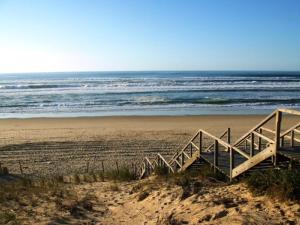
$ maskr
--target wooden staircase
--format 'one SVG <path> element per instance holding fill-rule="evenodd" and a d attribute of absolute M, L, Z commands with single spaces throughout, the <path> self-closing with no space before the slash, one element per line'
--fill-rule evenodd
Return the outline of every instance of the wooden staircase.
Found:
<path fill-rule="evenodd" d="M 282 118 L 283 114 L 290 114 L 300 116 L 300 111 L 287 109 L 277 109 L 244 135 L 238 139 L 235 143 L 231 144 L 230 127 L 218 137 L 215 136 L 201 129 L 195 134 L 181 150 L 176 152 L 168 162 L 162 155 L 158 154 L 152 162 L 148 157 L 144 157 L 140 170 L 139 177 L 142 178 L 151 175 L 156 167 L 166 167 L 170 173 L 185 171 L 198 161 L 202 160 L 211 165 L 214 169 L 226 175 L 230 180 L 243 174 L 251 171 L 255 169 L 265 169 L 271 167 L 278 166 L 283 162 L 290 161 L 290 165 L 294 161 L 300 162 L 300 134 L 299 123 L 282 132 Z"/>

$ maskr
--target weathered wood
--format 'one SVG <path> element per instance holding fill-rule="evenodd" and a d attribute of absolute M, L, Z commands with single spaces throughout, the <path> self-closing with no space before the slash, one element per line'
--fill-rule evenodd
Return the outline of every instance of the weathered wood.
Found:
<path fill-rule="evenodd" d="M 231 141 L 231 129 L 229 128 L 227 128 L 227 141 L 230 145 Z"/>
<path fill-rule="evenodd" d="M 194 142 L 190 142 L 193 147 L 195 147 L 199 152 L 199 148 Z"/>
<path fill-rule="evenodd" d="M 275 154 L 275 147 L 274 145 L 270 145 L 269 147 L 262 151 L 258 153 L 251 158 L 246 161 L 233 169 L 232 172 L 232 178 L 236 177 L 246 171 L 268 158 L 269 158 Z"/>
<path fill-rule="evenodd" d="M 268 122 L 273 118 L 274 118 L 275 115 L 277 111 L 275 111 L 272 113 L 264 119 L 257 125 L 251 129 L 251 130 L 236 141 L 233 145 L 234 146 L 236 146 L 251 134 L 251 133 L 259 128 Z"/>
<path fill-rule="evenodd" d="M 281 108 L 277 110 L 281 113 L 286 113 L 300 116 L 300 111 L 291 109 L 285 109 Z"/>
<path fill-rule="evenodd" d="M 246 158 L 250 158 L 250 156 L 246 153 L 237 148 L 236 147 L 229 144 L 225 142 L 219 138 L 218 138 L 211 134 L 203 130 L 201 130 L 203 134 L 207 135 L 209 137 L 214 138 L 212 139 L 219 141 L 217 142 L 227 148 L 228 147 L 232 147 L 232 149 L 240 154 Z"/>
<path fill-rule="evenodd" d="M 284 138 L 286 138 L 290 140 L 292 139 L 292 137 L 288 135 L 285 135 Z M 294 137 L 293 140 L 297 142 L 300 142 L 300 139 Z"/>
<path fill-rule="evenodd" d="M 233 148 L 229 148 L 230 156 L 230 180 L 232 180 L 232 171 L 234 167 L 234 153 L 232 149 Z"/>
<path fill-rule="evenodd" d="M 291 147 L 294 147 L 294 140 L 295 136 L 294 138 L 295 134 L 294 136 L 294 130 L 292 130 L 291 133 L 291 137 L 290 141 Z"/>
<path fill-rule="evenodd" d="M 285 131 L 282 133 L 281 132 L 281 137 L 283 137 L 289 133 L 290 133 L 291 130 L 294 130 L 300 127 L 300 123 L 297 124 L 293 126 L 289 129 Z"/>
<path fill-rule="evenodd" d="M 270 143 L 274 143 L 274 140 L 271 139 L 267 137 L 262 134 L 259 133 L 255 131 L 252 132 L 252 133 L 257 136 L 260 137 Z"/>
<path fill-rule="evenodd" d="M 157 153 L 157 155 L 160 159 L 161 161 L 162 159 L 162 163 L 163 162 L 165 166 L 167 166 L 170 170 L 171 171 L 174 173 L 174 170 L 173 169 L 169 164 L 164 158 L 161 154 Z"/>
<path fill-rule="evenodd" d="M 276 166 L 277 162 L 277 156 L 276 152 L 279 148 L 280 147 L 281 127 L 282 115 L 282 111 L 279 111 L 279 109 L 276 113 L 275 130 L 276 131 L 275 136 L 275 146 L 274 144 L 275 151 L 275 155 L 274 153 L 273 160 L 274 166 Z"/>
<path fill-rule="evenodd" d="M 215 170 L 218 165 L 218 153 L 219 147 L 218 140 L 215 140 L 214 143 L 214 172 L 217 172 Z"/>
<path fill-rule="evenodd" d="M 254 133 L 251 133 L 250 146 L 250 156 L 251 158 L 254 154 L 254 147 L 255 149 L 254 142 Z"/>
<path fill-rule="evenodd" d="M 268 128 L 262 127 L 259 128 L 262 129 L 264 131 L 266 131 L 273 134 L 277 133 L 273 130 Z"/>
<path fill-rule="evenodd" d="M 183 153 L 189 160 L 191 158 L 188 154 L 183 151 Z M 192 156 L 192 155 L 191 154 L 191 156 Z"/>
<path fill-rule="evenodd" d="M 262 140 L 261 137 L 258 137 L 258 151 L 261 151 L 262 144 Z M 259 132 L 261 134 L 262 134 L 262 130 L 260 127 Z"/>
<path fill-rule="evenodd" d="M 294 132 L 299 133 L 300 133 L 300 130 L 296 129 L 294 129 Z"/>
<path fill-rule="evenodd" d="M 258 147 L 258 143 L 257 145 L 254 141 L 253 144 L 258 150 L 259 145 Z M 247 142 L 251 143 L 251 140 L 250 139 L 246 139 Z"/>
<path fill-rule="evenodd" d="M 179 172 L 184 171 L 192 165 L 195 161 L 199 159 L 200 156 L 198 151 L 196 152 L 195 152 L 191 158 L 187 160 L 183 166 L 179 169 Z"/>

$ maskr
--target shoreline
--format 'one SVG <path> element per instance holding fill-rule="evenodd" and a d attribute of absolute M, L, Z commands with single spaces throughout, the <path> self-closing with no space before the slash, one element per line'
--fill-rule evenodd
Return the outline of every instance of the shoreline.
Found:
<path fill-rule="evenodd" d="M 230 127 L 231 131 L 232 142 L 236 141 L 237 139 L 262 120 L 266 116 L 258 115 L 241 116 L 231 115 L 224 115 L 204 116 L 143 116 L 99 117 L 61 118 L 4 119 L 0 120 L 0 161 L 3 166 L 7 166 L 12 173 L 20 173 L 19 164 L 21 162 L 24 168 L 24 173 L 29 174 L 52 174 L 69 173 L 73 171 L 85 171 L 87 162 L 92 162 L 91 167 L 96 170 L 102 167 L 101 162 L 104 162 L 105 167 L 115 166 L 115 160 L 121 163 L 137 163 L 145 156 L 151 157 L 158 152 L 168 159 L 178 150 L 185 146 L 188 140 L 200 129 L 205 130 L 213 135 L 218 136 Z M 288 117 L 285 125 L 289 126 L 295 124 L 295 117 Z"/>

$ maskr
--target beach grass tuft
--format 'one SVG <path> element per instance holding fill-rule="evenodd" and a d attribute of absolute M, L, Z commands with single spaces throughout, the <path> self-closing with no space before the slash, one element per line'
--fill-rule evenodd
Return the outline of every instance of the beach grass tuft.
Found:
<path fill-rule="evenodd" d="M 252 174 L 246 179 L 246 183 L 251 192 L 256 195 L 267 195 L 273 198 L 284 200 L 300 200 L 300 172 L 295 170 L 279 169 L 271 169 L 264 171 L 257 171 Z"/>

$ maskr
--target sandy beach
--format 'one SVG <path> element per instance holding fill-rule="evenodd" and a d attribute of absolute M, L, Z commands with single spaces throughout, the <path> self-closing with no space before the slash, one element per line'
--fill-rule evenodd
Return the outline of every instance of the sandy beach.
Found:
<path fill-rule="evenodd" d="M 12 119 L 0 119 L 1 135 L 0 163 L 14 173 L 20 173 L 20 162 L 24 173 L 29 174 L 68 174 L 74 172 L 82 172 L 86 170 L 88 163 L 89 170 L 98 170 L 102 169 L 102 162 L 107 169 L 115 166 L 117 161 L 120 167 L 123 163 L 129 166 L 133 166 L 141 160 L 143 156 L 150 156 L 156 153 L 160 153 L 168 159 L 173 154 L 179 149 L 183 147 L 192 135 L 199 129 L 205 129 L 218 137 L 226 128 L 230 127 L 232 132 L 232 140 L 235 140 L 265 117 L 260 115 L 242 116 L 225 115 L 223 116 L 151 116 L 103 117 L 61 118 Z M 286 124 L 292 123 L 297 118 L 289 117 Z"/>

